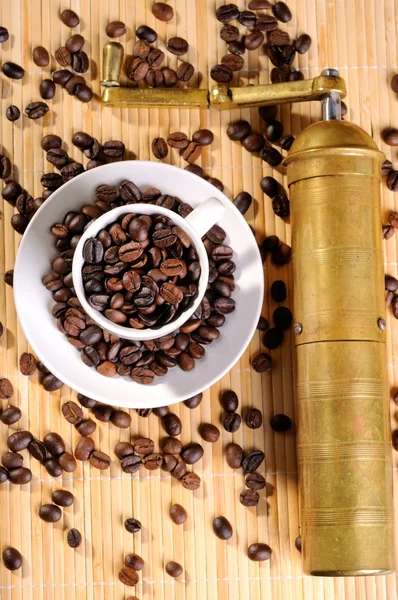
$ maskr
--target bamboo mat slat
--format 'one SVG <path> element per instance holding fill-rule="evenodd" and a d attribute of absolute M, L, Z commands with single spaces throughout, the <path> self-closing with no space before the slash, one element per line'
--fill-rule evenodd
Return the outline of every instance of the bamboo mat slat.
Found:
<path fill-rule="evenodd" d="M 156 442 L 165 435 L 156 416 L 145 420 L 132 411 L 132 426 L 127 432 L 100 422 L 93 436 L 97 447 L 112 455 L 111 469 L 102 473 L 81 462 L 75 472 L 54 480 L 35 460 L 29 463 L 34 476 L 31 485 L 20 488 L 6 484 L 0 486 L 0 551 L 10 544 L 20 549 L 25 560 L 22 571 L 8 572 L 0 562 L 0 596 L 2 600 L 122 600 L 134 594 L 116 578 L 126 553 L 134 551 L 144 557 L 145 567 L 135 593 L 140 600 L 398 600 L 396 576 L 341 579 L 309 578 L 302 574 L 300 556 L 294 545 L 299 532 L 295 431 L 276 435 L 267 424 L 273 414 L 283 412 L 295 419 L 293 388 L 295 365 L 290 333 L 281 348 L 273 352 L 273 371 L 259 376 L 250 366 L 252 358 L 262 349 L 260 332 L 256 332 L 245 354 L 226 376 L 204 393 L 202 404 L 193 412 L 183 405 L 174 407 L 183 424 L 182 442 L 199 441 L 198 425 L 202 422 L 220 423 L 219 393 L 231 387 L 238 393 L 242 415 L 250 405 L 263 410 L 264 427 L 254 431 L 242 426 L 233 436 L 222 430 L 221 441 L 214 445 L 206 444 L 203 460 L 193 468 L 202 478 L 202 487 L 192 495 L 167 473 L 143 471 L 132 477 L 121 472 L 113 451 L 116 444 L 137 435 L 152 437 Z M 245 189 L 255 199 L 245 218 L 253 226 L 258 243 L 273 233 L 290 244 L 290 225 L 274 216 L 270 202 L 263 195 L 258 181 L 271 173 L 279 182 L 287 184 L 281 170 L 274 171 L 226 137 L 226 127 L 234 118 L 247 118 L 255 131 L 262 128 L 257 109 L 232 112 L 103 108 L 98 100 L 105 27 L 109 21 L 119 19 L 128 25 L 128 34 L 121 39 L 127 55 L 131 55 L 136 27 L 145 23 L 158 31 L 158 47 L 164 50 L 167 38 L 179 34 L 191 43 L 187 59 L 197 68 L 189 87 L 208 86 L 210 69 L 226 52 L 226 44 L 218 37 L 221 26 L 213 14 L 223 0 L 170 0 L 176 16 L 169 24 L 156 21 L 151 11 L 152 0 L 0 0 L 0 24 L 9 28 L 11 39 L 0 47 L 0 61 L 12 60 L 24 66 L 26 74 L 22 82 L 1 78 L 0 151 L 14 162 L 14 177 L 35 196 L 39 196 L 41 173 L 51 170 L 40 147 L 41 136 L 52 132 L 60 135 L 70 156 L 81 162 L 81 152 L 71 144 L 72 132 L 83 129 L 100 140 L 121 139 L 127 147 L 126 158 L 154 160 L 150 148 L 152 139 L 178 130 L 190 135 L 201 126 L 213 129 L 215 142 L 204 150 L 200 161 L 207 174 L 221 179 L 230 198 Z M 348 85 L 348 118 L 368 131 L 397 168 L 398 155 L 382 142 L 381 131 L 388 126 L 398 126 L 398 102 L 388 83 L 398 68 L 397 41 L 398 22 L 398 0 L 288 0 L 294 19 L 283 27 L 294 37 L 307 31 L 314 41 L 309 52 L 294 61 L 307 78 L 317 75 L 325 66 L 337 67 Z M 6 202 L 0 208 L 0 318 L 6 330 L 0 341 L 0 376 L 9 376 L 16 390 L 12 402 L 20 406 L 24 416 L 17 426 L 1 426 L 0 453 L 6 450 L 6 436 L 18 427 L 31 430 L 38 438 L 53 430 L 64 436 L 68 451 L 74 448 L 80 435 L 60 414 L 60 403 L 76 396 L 68 387 L 49 395 L 39 384 L 37 375 L 28 379 L 19 374 L 18 359 L 28 346 L 16 317 L 12 289 L 3 283 L 4 272 L 13 267 L 20 237 L 8 225 L 14 209 Z M 60 21 L 58 13 L 71 6 L 81 17 L 81 25 L 73 31 L 84 35 L 91 62 L 86 76 L 97 96 L 95 101 L 85 106 L 58 88 L 47 116 L 35 123 L 23 117 L 13 125 L 5 119 L 5 109 L 12 103 L 22 108 L 39 97 L 38 85 L 56 67 L 54 52 L 71 33 Z M 274 492 L 262 493 L 257 509 L 243 507 L 238 500 L 244 485 L 243 475 L 230 470 L 220 449 L 232 440 L 247 448 L 263 448 L 266 458 L 261 470 Z M 245 68 L 234 76 L 233 84 L 268 83 L 271 65 L 262 49 L 245 55 Z M 280 114 L 286 133 L 296 134 L 320 116 L 319 105 L 315 103 L 281 107 Z M 52 491 L 61 487 L 75 493 L 75 506 L 63 510 L 63 519 L 53 526 L 38 519 L 38 506 L 51 500 Z M 265 290 L 263 313 L 268 319 L 275 307 L 268 290 L 274 279 L 284 279 L 288 292 L 287 305 L 292 306 L 292 267 L 278 268 L 268 262 L 264 270 Z M 388 314 L 388 366 L 391 389 L 398 386 L 398 322 Z M 221 513 L 234 523 L 235 536 L 226 543 L 214 537 L 211 520 Z M 272 560 L 258 564 L 247 560 L 247 545 L 261 540 L 273 548 Z M 397 237 L 385 243 L 386 272 L 398 277 Z M 41 70 L 31 60 L 31 49 L 42 44 L 52 53 L 51 65 Z M 172 503 L 182 503 L 189 515 L 184 526 L 173 525 L 168 512 Z M 66 545 L 66 531 L 73 526 L 82 531 L 83 543 L 76 551 Z M 184 565 L 184 576 L 175 582 L 165 573 L 164 566 L 171 559 Z M 398 198 L 383 186 L 383 216 L 398 208 Z M 132 536 L 122 527 L 125 519 L 135 516 L 143 525 L 140 535 Z M 177 152 L 171 151 L 165 162 L 184 167 Z M 175 69 L 178 59 L 166 52 L 168 64 Z M 397 426 L 395 405 L 391 403 L 392 426 Z M 394 454 L 394 485 L 397 492 L 397 458 Z M 235 0 L 241 10 L 248 2 Z"/>

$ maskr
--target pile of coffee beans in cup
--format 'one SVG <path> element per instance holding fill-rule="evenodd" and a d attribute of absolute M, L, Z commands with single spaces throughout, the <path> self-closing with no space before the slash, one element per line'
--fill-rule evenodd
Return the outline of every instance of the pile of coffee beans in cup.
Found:
<path fill-rule="evenodd" d="M 58 255 L 52 262 L 52 270 L 43 279 L 44 286 L 52 293 L 55 303 L 51 310 L 58 327 L 67 336 L 68 342 L 80 351 L 82 360 L 86 365 L 96 368 L 99 373 L 108 377 L 118 375 L 131 377 L 134 381 L 143 384 L 151 384 L 156 376 L 165 376 L 169 369 L 179 366 L 183 371 L 190 371 L 205 354 L 205 347 L 218 339 L 227 316 L 236 309 L 232 296 L 235 288 L 233 250 L 226 242 L 227 233 L 219 226 L 215 224 L 203 238 L 209 261 L 209 273 L 208 288 L 202 301 L 192 316 L 178 331 L 160 338 L 143 342 L 129 342 L 107 332 L 92 322 L 83 310 L 74 292 L 71 269 L 74 252 L 83 232 L 90 222 L 108 210 L 129 203 L 146 202 L 172 210 L 184 218 L 193 210 L 190 205 L 155 188 L 142 191 L 131 181 L 122 181 L 118 188 L 105 183 L 97 188 L 95 202 L 84 206 L 78 211 L 68 212 L 62 222 L 54 224 L 52 228 Z M 102 240 L 96 240 L 90 250 L 91 260 L 97 251 L 102 257 L 115 251 L 116 261 L 105 266 L 89 263 L 84 283 L 92 304 L 109 310 L 114 319 L 127 317 L 127 301 L 131 302 L 130 310 L 136 327 L 153 326 L 162 313 L 161 321 L 165 322 L 175 316 L 177 298 L 183 306 L 196 292 L 196 282 L 200 275 L 199 266 L 194 249 L 183 246 L 189 242 L 182 234 L 173 233 L 169 223 L 161 219 L 149 226 L 149 222 L 141 217 L 130 217 L 114 226 L 114 231 L 122 242 L 130 233 L 130 223 L 135 236 L 151 231 L 155 241 L 163 237 L 170 245 L 162 247 L 153 243 L 152 253 L 141 252 L 140 256 L 124 255 L 135 263 L 147 255 L 147 264 L 134 263 L 139 275 L 126 275 L 126 262 L 120 259 L 119 250 L 124 244 L 119 245 L 108 230 L 101 235 Z M 162 263 L 171 259 L 175 269 L 184 268 L 182 257 L 185 251 L 190 253 L 185 262 L 187 273 L 182 286 L 165 280 L 173 276 L 177 282 L 180 275 L 168 275 L 161 270 Z M 167 283 L 165 294 L 157 293 L 164 283 Z M 171 273 L 168 262 L 162 268 Z M 131 294 L 140 301 L 135 305 Z M 133 239 L 129 244 L 141 244 Z M 139 280 L 139 288 L 133 291 Z M 148 269 L 146 275 L 142 268 Z"/>
<path fill-rule="evenodd" d="M 105 317 L 114 323 L 135 329 L 158 328 L 175 320 L 191 305 L 197 294 L 201 269 L 195 249 L 187 233 L 169 218 L 162 215 L 143 215 L 128 213 L 98 233 L 95 238 L 89 238 L 85 243 L 83 249 L 84 262 L 82 272 L 86 297 L 91 307 L 103 313 Z"/>

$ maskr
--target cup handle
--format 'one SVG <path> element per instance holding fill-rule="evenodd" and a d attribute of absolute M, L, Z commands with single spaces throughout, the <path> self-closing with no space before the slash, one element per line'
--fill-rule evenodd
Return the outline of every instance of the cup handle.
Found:
<path fill-rule="evenodd" d="M 186 217 L 186 221 L 190 224 L 199 236 L 203 237 L 206 233 L 221 217 L 225 211 L 224 203 L 220 200 L 214 197 L 210 197 L 198 206 Z"/>

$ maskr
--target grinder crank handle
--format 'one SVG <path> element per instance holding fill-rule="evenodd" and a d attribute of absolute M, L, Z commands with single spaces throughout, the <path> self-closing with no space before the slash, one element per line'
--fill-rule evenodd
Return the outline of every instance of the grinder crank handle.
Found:
<path fill-rule="evenodd" d="M 103 77 L 101 84 L 104 88 L 102 99 L 104 105 L 128 107 L 188 107 L 206 108 L 211 106 L 218 110 L 263 106 L 275 104 L 320 100 L 330 97 L 343 98 L 346 94 L 345 81 L 338 76 L 338 71 L 329 70 L 314 79 L 282 83 L 240 87 L 229 87 L 223 84 L 214 85 L 211 90 L 192 88 L 137 88 L 120 86 L 120 75 L 124 52 L 122 44 L 116 42 L 109 42 L 104 46 L 103 57 Z"/>

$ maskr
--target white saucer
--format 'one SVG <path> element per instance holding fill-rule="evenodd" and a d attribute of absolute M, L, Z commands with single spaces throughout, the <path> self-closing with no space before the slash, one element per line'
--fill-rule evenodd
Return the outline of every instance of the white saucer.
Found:
<path fill-rule="evenodd" d="M 254 237 L 244 218 L 232 203 L 212 185 L 190 172 L 166 164 L 144 161 L 122 161 L 95 168 L 82 174 L 65 184 L 50 196 L 32 219 L 21 240 L 14 271 L 14 294 L 17 312 L 26 337 L 35 353 L 53 374 L 70 387 L 87 396 L 102 402 L 123 407 L 139 408 L 169 405 L 190 397 L 208 388 L 224 375 L 242 355 L 250 341 L 259 319 L 263 298 L 263 268 L 258 248 Z M 78 209 L 85 204 L 93 203 L 96 188 L 103 183 L 116 185 L 124 179 L 131 179 L 143 190 L 148 187 L 157 187 L 164 193 L 176 196 L 195 207 L 212 195 L 219 198 L 226 203 L 226 211 L 219 223 L 227 232 L 227 242 L 234 250 L 236 289 L 233 295 L 237 309 L 226 317 L 225 325 L 220 329 L 220 338 L 207 347 L 205 357 L 189 372 L 184 372 L 178 367 L 171 369 L 165 377 L 155 377 L 154 383 L 148 386 L 138 384 L 126 377 L 106 378 L 82 362 L 78 350 L 69 344 L 65 336 L 57 329 L 56 321 L 51 314 L 51 307 L 54 303 L 50 293 L 42 283 L 43 276 L 51 270 L 51 262 L 57 255 L 53 236 L 50 231 L 52 224 L 62 221 L 67 212 Z"/>

